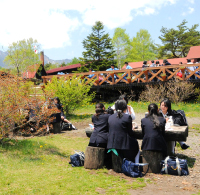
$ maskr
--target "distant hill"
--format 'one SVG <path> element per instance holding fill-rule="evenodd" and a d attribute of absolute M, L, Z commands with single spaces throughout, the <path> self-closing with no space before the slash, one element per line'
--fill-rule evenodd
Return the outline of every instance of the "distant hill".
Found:
<path fill-rule="evenodd" d="M 44 64 L 50 63 L 55 64 L 55 63 L 62 64 L 64 62 L 66 64 L 72 61 L 69 59 L 57 60 L 53 60 L 48 57 L 45 55 L 44 56 Z M 3 61 L 7 54 L 7 52 L 4 52 L 0 50 L 0 66 L 4 68 L 8 68 L 8 67 Z"/>
<path fill-rule="evenodd" d="M 6 68 L 7 68 L 5 64 L 3 62 L 4 58 L 6 57 L 7 53 L 0 50 L 0 66 Z"/>

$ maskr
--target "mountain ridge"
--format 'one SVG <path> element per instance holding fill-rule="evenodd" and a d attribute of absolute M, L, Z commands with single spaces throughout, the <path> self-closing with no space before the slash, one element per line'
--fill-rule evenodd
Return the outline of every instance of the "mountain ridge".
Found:
<path fill-rule="evenodd" d="M 55 64 L 55 63 L 62 64 L 64 62 L 66 64 L 72 61 L 71 60 L 71 59 L 56 60 L 53 60 L 48 57 L 49 56 L 44 55 L 44 64 L 50 63 Z M 7 52 L 4 52 L 0 50 L 0 67 L 5 68 L 9 68 L 8 65 L 7 65 L 3 62 L 6 56 L 7 56 Z"/>

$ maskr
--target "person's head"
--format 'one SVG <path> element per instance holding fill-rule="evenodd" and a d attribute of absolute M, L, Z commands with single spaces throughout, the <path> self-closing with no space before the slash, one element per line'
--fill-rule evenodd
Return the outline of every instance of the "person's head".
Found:
<path fill-rule="evenodd" d="M 128 64 L 128 62 L 125 62 L 125 66 L 129 65 Z"/>
<path fill-rule="evenodd" d="M 154 60 L 152 60 L 151 63 L 154 63 Z"/>
<path fill-rule="evenodd" d="M 60 104 L 60 99 L 58 97 L 54 97 L 54 99 L 53 99 L 55 104 Z"/>
<path fill-rule="evenodd" d="M 191 59 L 187 59 L 188 64 L 190 61 L 191 63 Z"/>
<path fill-rule="evenodd" d="M 147 61 L 142 61 L 144 62 L 142 63 L 146 65 L 147 63 Z"/>
<path fill-rule="evenodd" d="M 168 62 L 167 58 L 166 60 L 165 58 L 163 61 L 164 64 Z"/>
<path fill-rule="evenodd" d="M 158 119 L 158 107 L 155 103 L 151 103 L 148 107 L 148 109 L 149 113 L 147 117 L 149 117 L 152 122 L 153 122 L 154 126 L 154 128 L 158 128 L 160 125 L 160 121 Z"/>
<path fill-rule="evenodd" d="M 115 109 L 118 115 L 117 115 L 120 119 L 121 117 L 122 116 L 124 111 L 127 110 L 127 104 L 125 100 L 117 100 L 115 103 Z"/>
<path fill-rule="evenodd" d="M 128 98 L 126 94 L 124 94 L 119 96 L 119 100 L 125 100 L 128 105 Z"/>
<path fill-rule="evenodd" d="M 111 68 L 114 69 L 115 67 L 115 65 L 113 64 L 111 64 Z"/>
<path fill-rule="evenodd" d="M 89 72 L 92 72 L 94 70 L 91 68 L 90 67 Z"/>
<path fill-rule="evenodd" d="M 163 99 L 160 103 L 160 108 L 165 115 L 168 111 L 169 115 L 171 112 L 171 101 L 167 98 Z"/>
<path fill-rule="evenodd" d="M 148 107 L 149 115 L 150 116 L 154 115 L 158 115 L 158 107 L 155 103 L 151 103 Z"/>
<path fill-rule="evenodd" d="M 182 64 L 182 62 L 179 62 L 179 64 Z"/>
<path fill-rule="evenodd" d="M 105 109 L 104 105 L 101 103 L 97 103 L 95 106 L 95 110 L 97 118 L 100 114 L 104 113 Z"/>
<path fill-rule="evenodd" d="M 159 63 L 159 61 L 156 61 L 157 66 Z"/>

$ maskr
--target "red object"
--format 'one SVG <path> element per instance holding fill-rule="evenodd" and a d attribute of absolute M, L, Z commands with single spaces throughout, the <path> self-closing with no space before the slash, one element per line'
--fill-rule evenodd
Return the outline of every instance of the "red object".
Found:
<path fill-rule="evenodd" d="M 182 73 L 180 72 L 178 72 L 177 75 L 178 76 L 181 78 L 182 78 Z"/>

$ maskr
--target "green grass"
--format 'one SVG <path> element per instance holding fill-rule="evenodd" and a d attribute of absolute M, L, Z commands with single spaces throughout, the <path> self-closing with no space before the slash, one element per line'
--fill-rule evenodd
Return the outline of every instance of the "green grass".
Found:
<path fill-rule="evenodd" d="M 176 104 L 172 104 L 172 109 L 177 110 L 184 110 L 186 117 L 199 117 L 200 105 L 200 103 L 194 102 L 195 103 L 190 103 L 183 102 Z M 74 114 L 69 115 L 68 118 L 73 120 L 78 121 L 81 119 L 84 119 L 91 118 L 92 114 L 96 113 L 95 112 L 95 104 L 97 103 L 92 103 L 90 104 L 84 105 L 76 110 L 74 113 Z M 137 116 L 137 113 L 144 113 L 148 111 L 148 105 L 151 103 L 147 102 L 142 102 L 130 101 L 129 104 L 130 105 L 132 106 Z M 108 106 L 111 106 L 115 103 L 110 103 L 102 102 L 107 110 Z M 159 107 L 159 104 L 158 105 Z"/>
<path fill-rule="evenodd" d="M 192 127 L 192 129 L 196 131 L 198 133 L 200 133 L 200 124 L 193 124 Z"/>
<path fill-rule="evenodd" d="M 134 179 L 134 178 L 127 180 L 118 176 L 111 175 L 107 169 L 91 170 L 87 170 L 82 167 L 72 167 L 69 163 L 70 159 L 70 155 L 74 154 L 74 150 L 84 151 L 88 143 L 88 138 L 77 138 L 60 135 L 52 135 L 54 136 L 49 136 L 16 141 L 14 140 L 7 142 L 0 146 L 0 176 L 1 180 L 0 185 L 0 194 L 98 194 L 102 192 L 105 194 L 128 194 L 127 189 L 134 189 L 146 186 L 146 182 L 144 178 Z"/>

